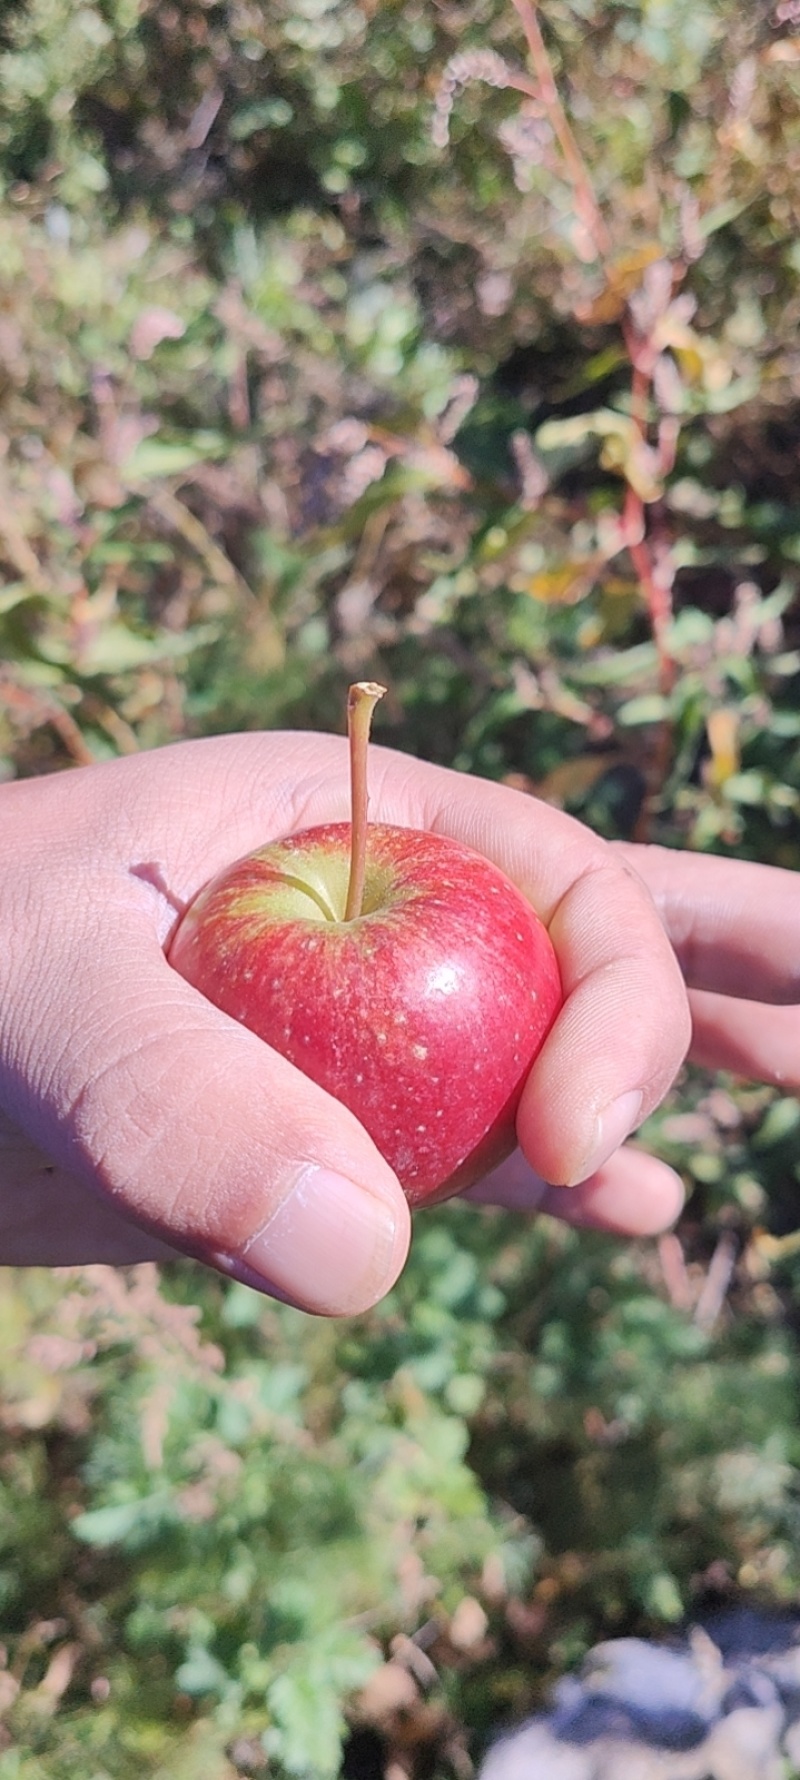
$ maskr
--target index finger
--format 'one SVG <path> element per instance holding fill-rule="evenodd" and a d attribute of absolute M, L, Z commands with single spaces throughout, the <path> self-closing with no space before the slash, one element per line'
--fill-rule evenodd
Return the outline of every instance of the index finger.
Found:
<path fill-rule="evenodd" d="M 613 850 L 635 868 L 651 892 L 690 988 L 781 1006 L 800 1002 L 800 873 L 777 867 L 707 855 L 675 851 L 661 847 L 618 843 Z"/>

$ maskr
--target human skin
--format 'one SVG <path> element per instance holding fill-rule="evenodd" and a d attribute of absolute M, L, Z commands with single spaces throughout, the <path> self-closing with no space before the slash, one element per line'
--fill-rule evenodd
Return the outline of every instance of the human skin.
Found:
<path fill-rule="evenodd" d="M 615 843 L 610 850 L 638 876 L 652 898 L 686 982 L 692 1026 L 689 1060 L 705 1068 L 776 1086 L 788 1093 L 800 1092 L 800 877 L 790 870 L 649 846 Z M 669 1226 L 669 1184 L 663 1165 L 633 1144 L 619 1148 L 592 1178 L 570 1192 L 566 1209 L 564 1191 L 536 1182 L 519 1152 L 498 1174 L 474 1188 L 468 1198 L 565 1217 L 572 1223 L 629 1235 L 651 1231 Z"/>
<path fill-rule="evenodd" d="M 1 787 L 3 942 L 0 964 L 0 1262 L 57 1266 L 101 1260 L 118 1263 L 188 1254 L 313 1312 L 351 1315 L 379 1299 L 401 1271 L 409 1239 L 409 1212 L 393 1174 L 352 1115 L 183 982 L 165 961 L 164 948 L 183 909 L 210 875 L 264 841 L 348 814 L 347 751 L 342 738 L 293 733 L 242 735 L 189 743 L 98 766 Z M 474 1195 L 633 1235 L 652 1233 L 673 1222 L 683 1197 L 676 1175 L 654 1158 L 619 1147 L 668 1089 L 690 1044 L 690 999 L 695 1005 L 703 1061 L 725 1063 L 731 1005 L 742 1072 L 755 1074 L 726 989 L 777 1005 L 796 996 L 797 981 L 759 951 L 765 898 L 747 880 L 741 921 L 730 888 L 702 892 L 702 870 L 723 862 L 687 859 L 688 877 L 675 878 L 674 856 L 610 847 L 566 815 L 512 791 L 375 748 L 370 755 L 371 809 L 380 819 L 448 834 L 493 858 L 525 891 L 550 929 L 562 970 L 566 1003 L 526 1085 L 518 1120 L 519 1154 Z M 795 893 L 784 956 L 800 957 L 796 878 L 767 871 L 777 907 Z M 771 1020 L 796 1021 L 796 1009 L 768 1005 L 753 1064 L 769 1059 Z M 688 974 L 689 997 L 670 938 L 672 921 Z"/>

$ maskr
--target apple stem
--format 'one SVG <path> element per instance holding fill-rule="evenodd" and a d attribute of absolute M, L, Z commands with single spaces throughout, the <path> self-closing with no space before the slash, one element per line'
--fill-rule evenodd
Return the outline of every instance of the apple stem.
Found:
<path fill-rule="evenodd" d="M 357 920 L 362 911 L 365 881 L 368 802 L 367 773 L 368 745 L 373 711 L 378 701 L 384 696 L 386 688 L 374 682 L 360 682 L 350 685 L 347 704 L 347 724 L 350 758 L 351 824 L 350 867 L 344 917 L 345 921 Z"/>

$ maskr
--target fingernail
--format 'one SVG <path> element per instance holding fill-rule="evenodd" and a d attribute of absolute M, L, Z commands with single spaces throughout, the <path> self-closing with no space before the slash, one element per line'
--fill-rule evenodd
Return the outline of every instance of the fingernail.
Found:
<path fill-rule="evenodd" d="M 404 1227 L 400 1206 L 393 1200 L 324 1168 L 309 1166 L 301 1171 L 292 1190 L 262 1229 L 246 1244 L 241 1255 L 240 1276 L 301 1308 L 322 1314 L 343 1315 L 364 1311 L 388 1290 L 398 1275 L 405 1254 Z"/>
<path fill-rule="evenodd" d="M 609 1158 L 632 1132 L 638 1121 L 643 1101 L 642 1090 L 634 1089 L 624 1093 L 609 1105 L 596 1119 L 592 1145 L 583 1163 L 566 1184 L 570 1186 L 576 1185 L 591 1177 Z"/>

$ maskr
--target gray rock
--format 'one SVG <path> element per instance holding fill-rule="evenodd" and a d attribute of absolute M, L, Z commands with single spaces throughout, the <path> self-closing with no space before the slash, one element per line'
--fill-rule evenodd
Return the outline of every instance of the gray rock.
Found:
<path fill-rule="evenodd" d="M 698 1627 L 681 1646 L 666 1647 L 631 1638 L 602 1643 L 589 1653 L 578 1676 L 563 1679 L 555 1689 L 553 1709 L 500 1739 L 488 1753 L 478 1780 L 781 1780 L 800 1759 L 800 1622 L 746 1613 L 714 1627 L 715 1637 Z"/>
<path fill-rule="evenodd" d="M 720 1711 L 720 1691 L 716 1677 L 711 1677 L 695 1659 L 691 1649 L 674 1650 L 631 1638 L 612 1641 L 596 1646 L 585 1661 L 579 1681 L 569 1680 L 557 1687 L 552 1722 L 556 1734 L 572 1742 L 586 1742 L 603 1735 L 637 1735 L 652 1746 L 678 1750 L 692 1748 L 702 1741 Z"/>
<path fill-rule="evenodd" d="M 480 1780 L 535 1780 L 591 1780 L 595 1780 L 596 1765 L 593 1753 L 559 1741 L 544 1720 L 536 1720 L 525 1725 L 496 1744 L 490 1751 L 480 1772 Z"/>

